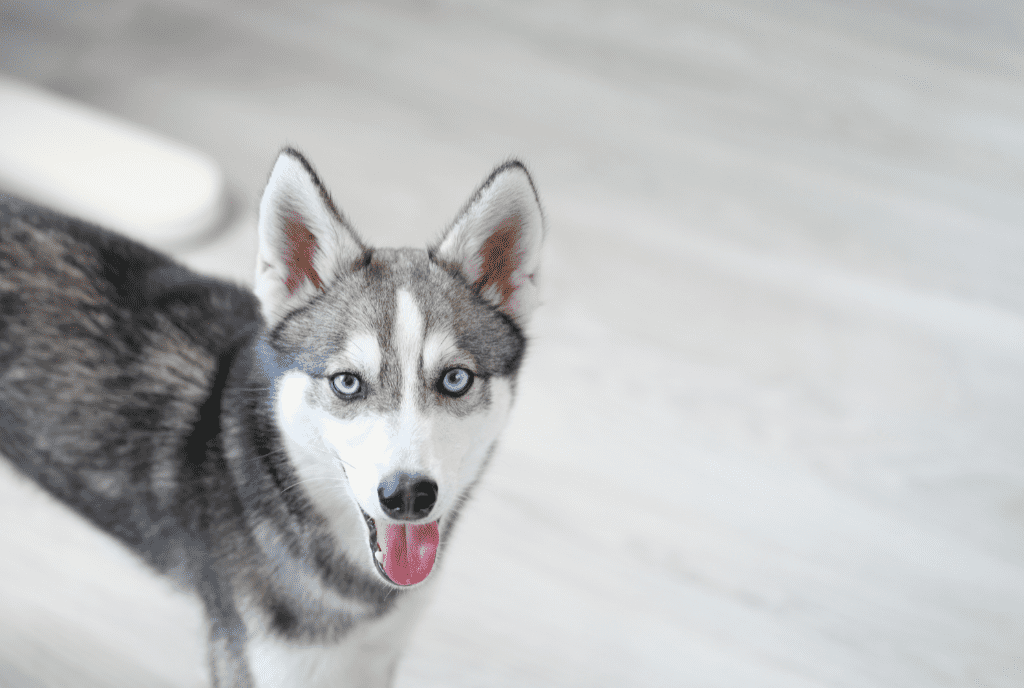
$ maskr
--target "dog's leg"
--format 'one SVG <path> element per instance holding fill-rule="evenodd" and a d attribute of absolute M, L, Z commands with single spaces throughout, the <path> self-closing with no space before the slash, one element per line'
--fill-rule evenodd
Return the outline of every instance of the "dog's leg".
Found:
<path fill-rule="evenodd" d="M 223 626 L 218 622 L 211 622 L 210 635 L 210 659 L 212 683 L 213 688 L 255 688 L 244 655 L 244 637 L 239 637 L 237 625 L 233 628 Z"/>
<path fill-rule="evenodd" d="M 245 646 L 247 639 L 246 627 L 234 604 L 230 586 L 213 572 L 205 556 L 198 590 L 206 607 L 209 629 L 209 647 L 212 688 L 256 688 L 245 655 Z"/>

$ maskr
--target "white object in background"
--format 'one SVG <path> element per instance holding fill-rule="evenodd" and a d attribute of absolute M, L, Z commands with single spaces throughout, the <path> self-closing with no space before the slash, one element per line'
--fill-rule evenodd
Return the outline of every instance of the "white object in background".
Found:
<path fill-rule="evenodd" d="M 150 245 L 166 249 L 185 248 L 224 223 L 227 208 L 224 174 L 212 158 L 177 142 L 64 97 L 0 76 L 0 190 L 100 225 Z"/>

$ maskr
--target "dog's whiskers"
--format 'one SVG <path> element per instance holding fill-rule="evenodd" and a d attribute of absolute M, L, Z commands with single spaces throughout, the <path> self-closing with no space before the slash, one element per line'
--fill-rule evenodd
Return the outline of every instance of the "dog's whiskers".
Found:
<path fill-rule="evenodd" d="M 317 449 L 318 453 L 322 456 L 328 460 L 335 460 L 339 461 L 343 465 L 355 470 L 355 466 L 349 462 L 344 460 L 341 456 L 323 449 Z"/>
<path fill-rule="evenodd" d="M 282 493 L 300 485 L 316 482 L 325 482 L 343 484 L 347 484 L 347 480 L 339 478 L 325 477 L 315 477 L 302 480 L 299 480 L 288 486 L 282 489 Z"/>
<path fill-rule="evenodd" d="M 259 460 L 275 454 L 282 454 L 287 451 L 283 448 L 279 448 L 270 451 L 266 453 L 253 457 L 254 459 Z"/>

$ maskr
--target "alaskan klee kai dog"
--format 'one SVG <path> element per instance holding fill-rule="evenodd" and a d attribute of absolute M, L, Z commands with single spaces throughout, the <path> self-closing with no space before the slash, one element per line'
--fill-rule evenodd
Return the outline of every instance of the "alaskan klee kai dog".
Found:
<path fill-rule="evenodd" d="M 427 249 L 372 249 L 352 230 L 305 159 L 290 148 L 279 156 L 260 204 L 255 293 L 194 274 L 161 254 L 92 226 L 9 198 L 0 198 L 0 452 L 19 470 L 200 598 L 207 612 L 212 681 L 220 687 L 387 686 L 459 511 L 492 455 L 511 405 L 525 345 L 524 328 L 537 301 L 535 280 L 544 228 L 538 197 L 523 164 L 505 162 L 488 177 L 441 239 Z"/>

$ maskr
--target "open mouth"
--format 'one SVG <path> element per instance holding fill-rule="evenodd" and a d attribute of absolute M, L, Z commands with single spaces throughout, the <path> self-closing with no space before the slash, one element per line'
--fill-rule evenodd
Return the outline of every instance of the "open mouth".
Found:
<path fill-rule="evenodd" d="M 378 570 L 389 581 L 400 586 L 410 586 L 421 582 L 427 578 L 433 567 L 439 542 L 439 521 L 424 524 L 390 523 L 386 525 L 383 538 L 378 537 L 379 533 L 375 520 L 363 510 L 363 515 L 368 525 L 371 551 Z"/>

